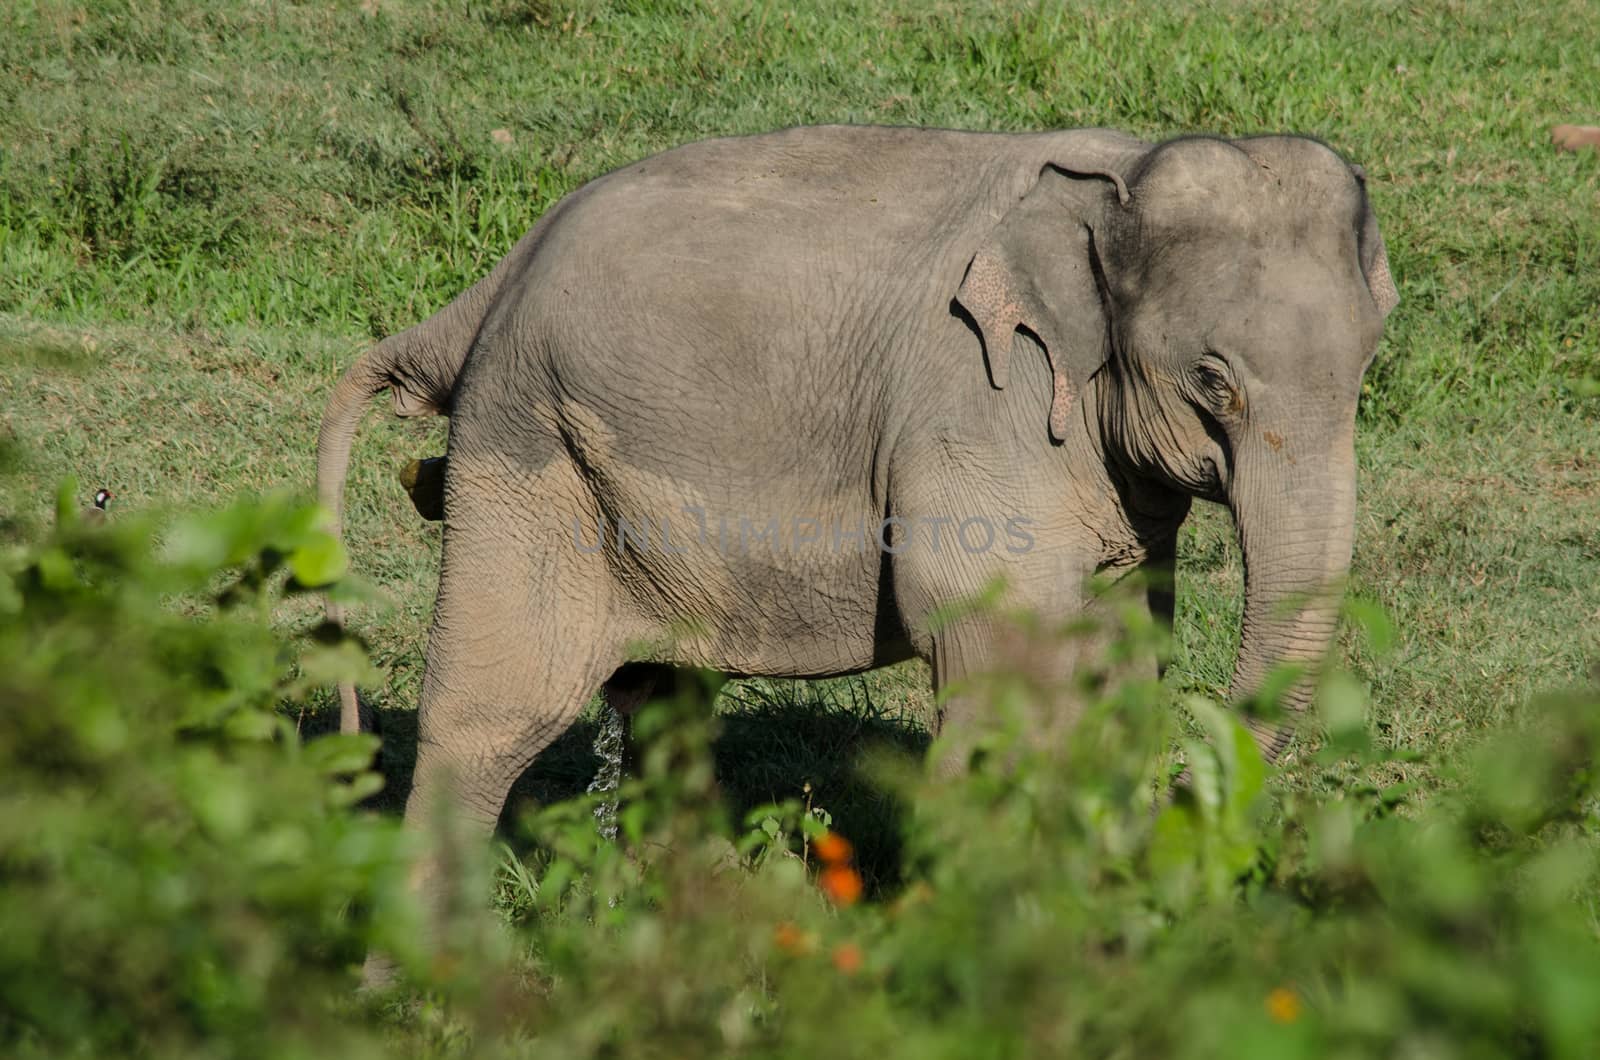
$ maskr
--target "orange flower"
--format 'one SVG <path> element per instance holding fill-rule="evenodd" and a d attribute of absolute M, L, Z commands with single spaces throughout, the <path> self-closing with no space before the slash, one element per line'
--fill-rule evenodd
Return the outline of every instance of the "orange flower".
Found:
<path fill-rule="evenodd" d="M 861 949 L 855 943 L 845 942 L 835 948 L 832 955 L 833 964 L 840 973 L 847 975 L 853 975 L 860 970 L 863 962 L 863 955 Z"/>
<path fill-rule="evenodd" d="M 1303 1006 L 1301 1000 L 1294 991 L 1284 987 L 1279 987 L 1272 990 L 1267 996 L 1264 1003 L 1269 1016 L 1278 1023 L 1287 1024 L 1295 1022 L 1301 1014 Z"/>
<path fill-rule="evenodd" d="M 818 857 L 824 862 L 831 865 L 841 864 L 850 861 L 853 851 L 850 842 L 838 833 L 829 831 L 825 833 L 814 842 L 813 847 Z"/>
<path fill-rule="evenodd" d="M 863 882 L 861 876 L 851 866 L 835 864 L 825 869 L 819 874 L 819 885 L 826 896 L 836 905 L 847 907 L 859 900 L 863 890 Z"/>
<path fill-rule="evenodd" d="M 815 942 L 814 938 L 790 921 L 785 921 L 778 924 L 774 931 L 774 943 L 779 949 L 791 954 L 802 955 L 811 952 Z"/>

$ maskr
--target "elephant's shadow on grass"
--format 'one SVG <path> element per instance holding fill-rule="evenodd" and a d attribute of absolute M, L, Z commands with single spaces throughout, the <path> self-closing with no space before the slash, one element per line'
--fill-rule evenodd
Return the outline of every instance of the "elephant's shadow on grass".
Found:
<path fill-rule="evenodd" d="M 927 729 L 913 717 L 864 702 L 843 702 L 806 693 L 804 684 L 784 682 L 757 689 L 745 687 L 719 700 L 718 733 L 713 747 L 718 785 L 729 816 L 737 827 L 751 809 L 793 797 L 829 814 L 836 829 L 850 838 L 856 849 L 858 866 L 871 890 L 892 886 L 899 880 L 906 809 L 894 795 L 875 784 L 862 768 L 865 755 L 885 752 L 921 760 L 931 740 Z M 546 805 L 583 795 L 602 764 L 593 747 L 601 725 L 592 710 L 549 746 L 513 787 L 500 820 L 498 834 L 518 851 L 529 848 L 517 822 L 529 806 Z M 376 727 L 383 743 L 377 766 L 386 784 L 366 805 L 384 814 L 401 814 L 410 790 L 417 739 L 417 712 L 394 708 L 376 713 Z M 300 731 L 307 738 L 338 730 L 337 704 L 330 704 L 303 717 Z"/>

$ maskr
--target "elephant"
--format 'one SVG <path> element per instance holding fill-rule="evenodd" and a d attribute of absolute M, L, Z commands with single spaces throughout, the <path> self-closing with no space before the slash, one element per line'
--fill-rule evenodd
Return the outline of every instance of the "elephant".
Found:
<path fill-rule="evenodd" d="M 977 731 L 986 708 L 962 680 L 1002 661 L 1061 679 L 1083 662 L 1069 647 L 1012 660 L 1003 623 L 981 612 L 940 618 L 1000 579 L 1007 602 L 1062 621 L 1092 607 L 1091 578 L 1171 570 L 1178 531 L 1196 497 L 1229 507 L 1245 560 L 1245 608 L 1231 694 L 1246 697 L 1278 662 L 1314 665 L 1330 645 L 1352 549 L 1356 474 L 1354 435 L 1361 382 L 1398 296 L 1362 170 L 1313 137 L 1188 135 L 1154 144 L 1108 129 L 1002 133 L 828 125 L 690 143 L 610 172 L 560 199 L 484 278 L 427 320 L 375 344 L 338 381 L 321 420 L 318 495 L 338 521 L 352 440 L 366 405 L 389 388 L 398 416 L 449 415 L 448 449 L 418 507 L 444 516 L 443 549 L 419 710 L 419 745 L 405 820 L 417 824 L 443 805 L 487 837 L 514 781 L 604 685 L 631 705 L 648 691 L 650 666 L 667 663 L 773 677 L 841 676 L 919 656 L 930 664 L 945 734 Z M 1278 758 L 1312 692 L 1306 675 L 1284 693 L 1290 720 L 1250 720 L 1265 757 Z M 356 727 L 354 689 L 345 689 L 341 727 Z M 950 755 L 935 767 L 960 772 L 960 739 Z M 1170 621 L 1170 590 L 1148 601 Z"/>

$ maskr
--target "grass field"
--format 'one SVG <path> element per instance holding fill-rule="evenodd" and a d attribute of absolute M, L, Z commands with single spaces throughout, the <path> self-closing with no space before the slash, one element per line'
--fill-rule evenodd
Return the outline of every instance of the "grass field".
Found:
<path fill-rule="evenodd" d="M 331 384 L 369 342 L 422 319 L 486 272 L 549 205 L 590 178 L 655 151 L 698 138 L 828 120 L 1013 130 L 1104 124 L 1154 139 L 1181 132 L 1296 131 L 1320 136 L 1366 167 L 1402 297 L 1365 386 L 1358 437 L 1361 499 L 1351 589 L 1390 614 L 1398 643 L 1382 657 L 1346 636 L 1344 661 L 1371 688 L 1373 733 L 1383 746 L 1433 758 L 1516 716 L 1533 692 L 1582 684 L 1600 661 L 1600 152 L 1561 154 L 1548 145 L 1549 125 L 1600 122 L 1600 10 L 1581 0 L 1526 6 L 1478 0 L 1180 4 L 678 0 L 374 0 L 329 6 L 264 0 L 16 0 L 0 19 L 0 456 L 0 537 L 19 543 L 44 531 L 62 477 L 115 490 L 117 513 L 174 512 L 280 487 L 310 493 L 316 424 Z M 876 738 L 916 749 L 930 700 L 921 666 L 829 683 L 738 683 L 725 692 L 721 772 L 743 803 L 811 795 L 862 845 L 867 868 L 893 863 L 881 796 L 855 778 L 856 751 Z M 445 422 L 405 423 L 374 415 L 357 441 L 346 531 L 356 569 L 390 600 L 353 618 L 385 676 L 370 692 L 389 717 L 391 785 L 401 785 L 437 565 L 438 528 L 418 522 L 393 477 L 405 460 L 442 450 Z M 1231 671 L 1241 601 L 1238 553 L 1225 512 L 1201 505 L 1183 534 L 1171 690 L 1222 695 Z M 545 795 L 581 791 L 589 769 L 584 730 L 558 747 L 528 789 Z M 1290 756 L 1302 784 L 1322 785 L 1312 732 Z M 286 631 L 312 623 L 315 604 L 297 600 L 275 616 Z M 1428 764 L 1384 768 L 1429 780 Z"/>

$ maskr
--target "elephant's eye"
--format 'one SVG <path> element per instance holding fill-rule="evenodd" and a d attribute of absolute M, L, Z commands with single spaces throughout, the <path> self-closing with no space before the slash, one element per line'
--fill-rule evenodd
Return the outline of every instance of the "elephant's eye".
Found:
<path fill-rule="evenodd" d="M 1227 363 L 1214 353 L 1207 353 L 1195 365 L 1195 379 L 1204 403 L 1210 410 L 1219 415 L 1233 415 L 1243 410 L 1243 400 L 1240 390 L 1233 384 Z"/>

